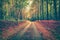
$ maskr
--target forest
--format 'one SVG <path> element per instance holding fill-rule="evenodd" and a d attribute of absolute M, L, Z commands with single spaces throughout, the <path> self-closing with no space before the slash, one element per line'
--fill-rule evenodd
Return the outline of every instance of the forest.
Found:
<path fill-rule="evenodd" d="M 0 40 L 60 40 L 60 0 L 0 0 Z"/>
<path fill-rule="evenodd" d="M 0 20 L 16 20 L 14 21 L 23 20 L 60 20 L 60 0 L 0 0 Z"/>

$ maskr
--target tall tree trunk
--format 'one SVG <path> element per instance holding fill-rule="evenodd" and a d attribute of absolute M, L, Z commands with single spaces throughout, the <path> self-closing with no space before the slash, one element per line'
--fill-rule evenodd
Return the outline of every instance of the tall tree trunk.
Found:
<path fill-rule="evenodd" d="M 43 7 L 43 0 L 41 0 L 41 17 L 42 21 L 44 18 Z"/>
<path fill-rule="evenodd" d="M 46 0 L 47 6 L 46 4 L 47 8 L 47 16 L 46 14 L 47 17 L 47 21 L 49 19 L 48 14 L 48 0 Z"/>
<path fill-rule="evenodd" d="M 57 20 L 57 9 L 56 4 L 56 0 L 54 0 L 54 19 Z"/>
<path fill-rule="evenodd" d="M 38 3 L 38 20 L 40 20 L 40 1 L 42 0 L 39 0 Z"/>
<path fill-rule="evenodd" d="M 3 0 L 0 0 L 0 19 L 3 19 L 3 12 L 2 8 L 3 4 Z"/>
<path fill-rule="evenodd" d="M 60 21 L 60 0 L 59 1 L 59 17 L 58 17 Z"/>
<path fill-rule="evenodd" d="M 22 21 L 22 10 L 20 9 L 19 15 L 21 16 L 19 16 Z"/>
<path fill-rule="evenodd" d="M 50 20 L 52 20 L 52 1 L 50 0 L 51 4 L 50 2 Z"/>

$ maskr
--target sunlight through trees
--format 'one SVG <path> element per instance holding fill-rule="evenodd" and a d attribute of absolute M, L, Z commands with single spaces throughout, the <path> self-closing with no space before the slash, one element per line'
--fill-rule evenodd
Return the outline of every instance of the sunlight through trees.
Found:
<path fill-rule="evenodd" d="M 0 20 L 14 20 L 18 21 L 19 20 L 60 20 L 59 16 L 60 18 L 60 0 L 0 0 Z"/>

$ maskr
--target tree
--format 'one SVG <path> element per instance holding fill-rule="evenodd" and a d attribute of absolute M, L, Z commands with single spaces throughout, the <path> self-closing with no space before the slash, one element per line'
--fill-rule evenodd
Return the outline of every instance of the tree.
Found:
<path fill-rule="evenodd" d="M 54 15 L 56 21 L 57 19 L 57 9 L 56 4 L 56 0 L 54 0 Z"/>
<path fill-rule="evenodd" d="M 60 0 L 59 1 L 59 14 L 58 18 L 60 21 Z"/>
<path fill-rule="evenodd" d="M 22 19 L 22 8 L 27 6 L 28 5 L 27 0 L 15 0 L 15 5 L 16 11 L 17 9 L 19 13 L 18 14 L 18 19 Z"/>
<path fill-rule="evenodd" d="M 43 7 L 43 0 L 41 0 L 41 15 L 40 19 L 43 20 L 44 18 Z"/>
<path fill-rule="evenodd" d="M 50 0 L 50 20 L 52 20 L 52 1 Z"/>
<path fill-rule="evenodd" d="M 46 0 L 47 8 L 47 21 L 49 19 L 48 12 L 48 0 Z"/>
<path fill-rule="evenodd" d="M 3 4 L 3 0 L 0 0 L 0 20 L 3 19 L 3 12 L 2 8 Z"/>
<path fill-rule="evenodd" d="M 7 18 L 8 20 L 8 16 L 10 18 L 14 17 L 13 18 L 15 17 L 13 16 L 17 17 L 17 21 L 18 19 L 22 19 L 22 15 L 21 11 L 22 13 L 22 8 L 28 5 L 27 0 L 0 0 L 0 10 L 1 8 L 0 13 L 0 19 L 4 18 L 2 19 L 4 19 L 5 16 L 5 20 Z M 17 14 L 18 14 L 19 15 L 14 15 Z M 3 9 L 3 10 L 2 11 L 2 9 Z M 17 12 L 18 12 L 19 13 L 17 13 Z M 12 14 L 13 14 L 13 15 L 12 16 Z"/>

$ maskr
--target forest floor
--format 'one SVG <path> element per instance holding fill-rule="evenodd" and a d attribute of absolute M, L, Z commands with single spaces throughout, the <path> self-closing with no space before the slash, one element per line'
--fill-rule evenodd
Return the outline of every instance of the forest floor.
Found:
<path fill-rule="evenodd" d="M 0 35 L 0 40 L 60 40 L 60 21 L 48 20 L 40 20 L 38 21 L 39 20 L 32 22 L 34 21 L 24 21 L 20 22 L 16 23 L 18 22 L 8 21 L 0 21 L 0 33 L 1 37 Z"/>

